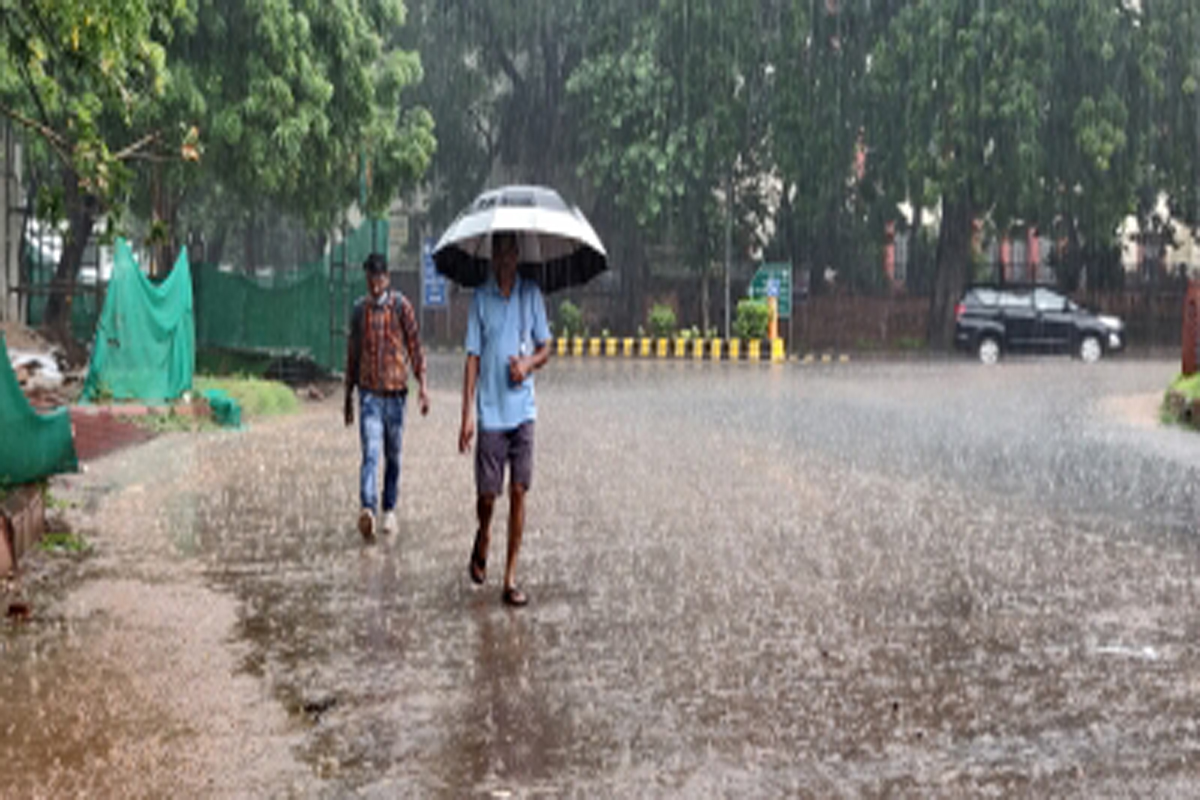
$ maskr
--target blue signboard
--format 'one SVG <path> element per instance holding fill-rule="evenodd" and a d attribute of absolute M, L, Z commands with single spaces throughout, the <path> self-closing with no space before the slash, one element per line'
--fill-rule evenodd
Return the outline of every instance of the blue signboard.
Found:
<path fill-rule="evenodd" d="M 780 319 L 786 319 L 791 317 L 793 288 L 792 281 L 792 267 L 790 263 L 764 263 L 756 272 L 751 280 L 748 291 L 749 296 L 754 299 L 763 299 L 769 297 L 777 297 L 777 312 Z"/>
<path fill-rule="evenodd" d="M 434 239 L 427 239 L 423 242 L 422 251 L 422 299 L 424 308 L 437 308 L 447 306 L 447 295 L 446 278 L 437 271 L 435 265 L 433 257 Z"/>

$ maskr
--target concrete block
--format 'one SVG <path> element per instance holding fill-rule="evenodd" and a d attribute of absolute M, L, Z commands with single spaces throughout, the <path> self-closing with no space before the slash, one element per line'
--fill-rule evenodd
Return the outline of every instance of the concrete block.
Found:
<path fill-rule="evenodd" d="M 14 573 L 22 555 L 37 544 L 45 530 L 45 503 L 41 486 L 29 484 L 18 487 L 10 492 L 0 505 L 0 549 L 0 576 Z"/>

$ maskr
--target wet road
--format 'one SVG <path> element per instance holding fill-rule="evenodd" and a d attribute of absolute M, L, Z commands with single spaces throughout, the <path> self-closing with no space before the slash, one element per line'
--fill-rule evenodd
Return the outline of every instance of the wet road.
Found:
<path fill-rule="evenodd" d="M 357 442 L 340 424 L 337 401 L 239 433 L 168 437 L 105 460 L 70 489 L 98 552 L 49 592 L 50 611 L 27 626 L 4 630 L 0 754 L 19 769 L 0 776 L 0 792 L 324 796 L 818 796 L 1102 795 L 1193 796 L 1200 785 L 1200 610 L 1200 438 L 1155 425 L 1153 403 L 1177 367 L 1169 362 L 1014 361 L 990 370 L 965 362 L 820 366 L 556 361 L 539 377 L 538 457 L 520 573 L 532 605 L 517 612 L 500 605 L 504 505 L 499 506 L 487 586 L 471 586 L 465 570 L 473 531 L 472 466 L 455 452 L 460 361 L 434 358 L 434 413 L 408 422 L 399 534 L 365 547 L 354 532 Z"/>

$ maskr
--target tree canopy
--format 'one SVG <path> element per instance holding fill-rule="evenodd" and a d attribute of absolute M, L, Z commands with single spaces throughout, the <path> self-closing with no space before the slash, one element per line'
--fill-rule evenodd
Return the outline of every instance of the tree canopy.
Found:
<path fill-rule="evenodd" d="M 52 326 L 65 313 L 64 292 L 78 270 L 82 249 L 98 216 L 131 207 L 147 220 L 155 243 L 180 240 L 184 221 L 198 229 L 265 216 L 263 209 L 298 220 L 313 230 L 328 230 L 347 207 L 357 202 L 366 213 L 382 213 L 398 193 L 416 187 L 436 148 L 431 114 L 407 95 L 422 78 L 420 55 L 399 45 L 407 11 L 401 0 L 295 0 L 250 4 L 235 0 L 24 0 L 0 5 L 6 47 L 0 57 L 0 111 L 34 135 L 33 162 L 41 164 L 43 211 L 68 220 L 71 232 L 55 277 L 59 285 L 47 311 Z"/>
<path fill-rule="evenodd" d="M 1200 223 L 1200 12 L 1190 0 L 609 0 L 505 0 L 288 0 L 254 4 L 233 0 L 6 0 L 1 6 L 6 49 L 0 61 L 0 98 L 5 114 L 38 136 L 63 170 L 63 206 L 90 196 L 119 206 L 132 196 L 137 212 L 171 230 L 260 225 L 266 207 L 315 231 L 326 230 L 355 200 L 378 213 L 397 195 L 420 184 L 430 225 L 442 225 L 491 182 L 528 181 L 552 184 L 580 203 L 606 234 L 632 305 L 651 265 L 671 261 L 705 279 L 731 246 L 736 269 L 768 254 L 813 272 L 815 291 L 829 269 L 854 289 L 883 289 L 881 255 L 886 229 L 926 210 L 940 219 L 932 272 L 932 341 L 947 342 L 956 293 L 975 271 L 977 238 L 1031 230 L 1053 238 L 1058 278 L 1070 289 L 1087 266 L 1090 280 L 1118 280 L 1116 231 L 1129 214 L 1168 241 L 1174 224 Z"/>

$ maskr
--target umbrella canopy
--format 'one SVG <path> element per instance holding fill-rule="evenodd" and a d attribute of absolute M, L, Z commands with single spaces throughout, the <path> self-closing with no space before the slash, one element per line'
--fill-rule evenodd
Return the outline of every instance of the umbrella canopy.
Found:
<path fill-rule="evenodd" d="M 434 249 L 433 258 L 439 272 L 462 286 L 474 287 L 486 282 L 490 269 L 492 234 L 499 232 L 511 232 L 517 235 L 520 248 L 520 274 L 537 282 L 545 293 L 585 283 L 607 268 L 607 255 L 599 238 L 579 209 L 568 205 L 554 190 L 537 186 L 507 186 L 484 192 L 450 225 Z"/>

